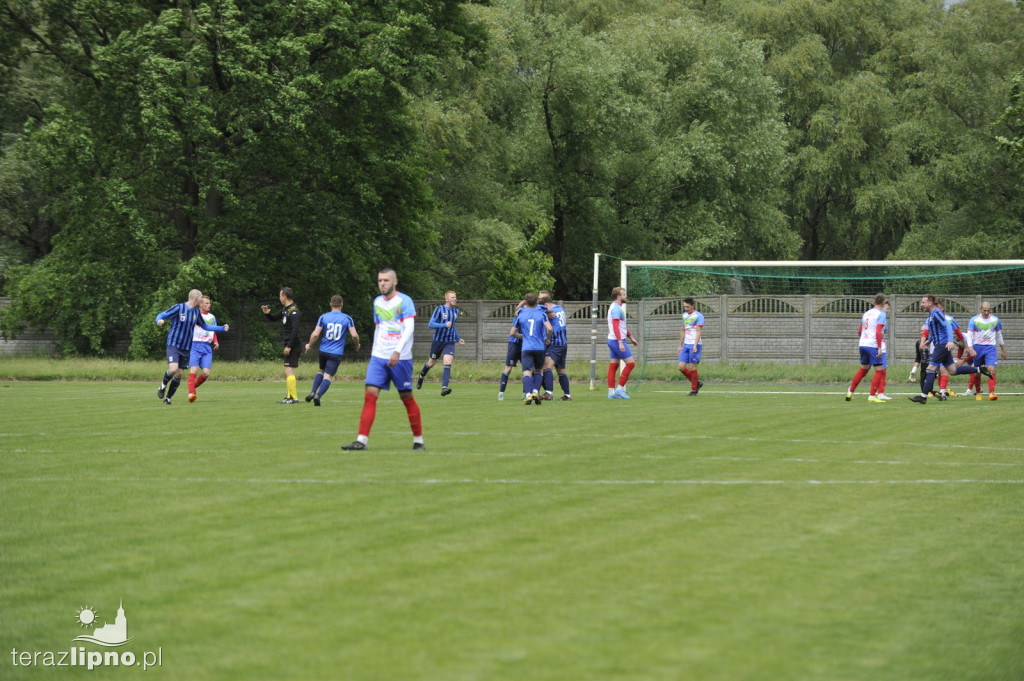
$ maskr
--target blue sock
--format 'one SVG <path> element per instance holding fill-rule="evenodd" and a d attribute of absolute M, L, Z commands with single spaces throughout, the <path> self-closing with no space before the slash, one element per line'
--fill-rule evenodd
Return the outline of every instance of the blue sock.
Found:
<path fill-rule="evenodd" d="M 419 373 L 419 375 L 425 377 L 429 371 L 431 367 L 427 364 L 425 364 Z"/>
<path fill-rule="evenodd" d="M 936 372 L 930 370 L 926 372 L 925 379 L 922 391 L 925 395 L 929 394 L 933 389 L 936 378 Z"/>
<path fill-rule="evenodd" d="M 180 384 L 180 378 L 173 378 L 170 383 L 166 395 L 168 399 L 172 397 Z"/>
<path fill-rule="evenodd" d="M 500 380 L 500 386 L 499 390 L 503 393 L 507 387 L 508 379 L 508 374 L 502 373 Z"/>
<path fill-rule="evenodd" d="M 316 395 L 318 399 L 323 396 L 331 386 L 331 380 L 326 378 L 322 378 L 319 386 L 319 390 Z"/>
<path fill-rule="evenodd" d="M 554 373 L 552 369 L 546 369 L 543 373 L 542 381 L 543 387 L 546 392 L 552 392 L 554 383 L 553 373 Z"/>
<path fill-rule="evenodd" d="M 978 368 L 968 365 L 964 365 L 957 368 L 954 375 L 970 374 L 979 373 Z"/>
<path fill-rule="evenodd" d="M 443 371 L 442 387 L 447 387 L 450 379 L 451 369 L 450 365 L 445 365 Z"/>
<path fill-rule="evenodd" d="M 539 373 L 535 372 L 533 376 L 531 391 L 539 393 L 543 386 L 543 373 Z"/>
<path fill-rule="evenodd" d="M 570 395 L 570 383 L 567 374 L 563 373 L 559 375 L 559 384 L 562 390 L 565 395 Z"/>
<path fill-rule="evenodd" d="M 319 387 L 324 378 L 323 372 L 318 372 L 315 376 L 312 385 L 310 393 L 312 394 L 316 394 Z"/>
<path fill-rule="evenodd" d="M 161 383 L 163 386 L 167 386 L 169 382 L 170 382 L 172 378 L 172 374 L 168 371 L 166 371 L 164 375 Z"/>

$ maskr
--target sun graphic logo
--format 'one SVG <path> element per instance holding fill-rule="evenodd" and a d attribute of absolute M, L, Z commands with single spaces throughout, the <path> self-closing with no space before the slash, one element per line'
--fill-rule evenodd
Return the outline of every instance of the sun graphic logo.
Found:
<path fill-rule="evenodd" d="M 95 627 L 95 624 L 98 614 L 93 607 L 87 605 L 78 611 L 78 620 L 81 627 Z"/>
<path fill-rule="evenodd" d="M 96 624 L 99 615 L 95 607 L 85 606 L 79 610 L 77 618 L 80 627 L 93 629 L 92 635 L 81 635 L 73 639 L 73 641 L 84 641 L 107 647 L 115 647 L 123 645 L 133 640 L 127 636 L 127 621 L 122 600 L 113 623 L 107 623 L 97 629 Z"/>

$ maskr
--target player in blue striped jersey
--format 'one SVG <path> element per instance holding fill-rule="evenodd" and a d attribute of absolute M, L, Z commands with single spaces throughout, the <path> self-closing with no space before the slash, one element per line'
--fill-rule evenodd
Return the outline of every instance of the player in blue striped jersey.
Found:
<path fill-rule="evenodd" d="M 522 356 L 522 335 L 516 330 L 516 324 L 522 308 L 522 304 L 516 307 L 512 322 L 513 326 L 513 332 L 509 337 L 505 364 L 500 380 L 498 400 L 503 401 L 505 391 L 511 371 L 521 360 Z"/>
<path fill-rule="evenodd" d="M 184 366 L 188 365 L 193 339 L 194 330 L 197 325 L 209 332 L 228 332 L 229 325 L 220 326 L 207 324 L 203 319 L 200 307 L 202 294 L 200 290 L 192 289 L 187 301 L 173 306 L 156 316 L 155 322 L 157 326 L 163 326 L 168 318 L 172 320 L 167 340 L 166 352 L 168 368 L 164 375 L 158 390 L 158 397 L 167 405 L 171 405 L 171 399 L 179 386 Z"/>
<path fill-rule="evenodd" d="M 528 405 L 532 403 L 541 404 L 539 392 L 541 386 L 546 347 L 550 342 L 553 329 L 546 312 L 538 307 L 538 295 L 531 292 L 524 297 L 525 305 L 520 312 L 511 333 L 517 330 L 523 336 L 522 364 L 524 403 Z"/>
<path fill-rule="evenodd" d="M 925 380 L 920 395 L 912 396 L 907 399 L 922 404 L 926 403 L 928 395 L 933 389 L 939 367 L 943 367 L 952 374 L 982 373 L 986 376 L 990 375 L 986 367 L 961 366 L 955 369 L 952 351 L 955 346 L 952 322 L 943 311 L 935 295 L 924 295 L 920 302 L 921 308 L 929 315 L 926 323 L 928 335 L 932 348 L 925 374 Z M 940 391 L 939 401 L 946 401 L 946 396 Z"/>
<path fill-rule="evenodd" d="M 566 372 L 567 342 L 567 334 L 566 313 L 562 307 L 554 303 L 549 292 L 543 291 L 538 301 L 547 309 L 547 315 L 553 330 L 551 341 L 546 350 L 542 382 L 544 389 L 543 400 L 553 400 L 553 388 L 554 384 L 553 369 L 558 373 L 559 384 L 563 392 L 562 401 L 571 401 L 570 384 Z"/>
<path fill-rule="evenodd" d="M 440 393 L 442 397 L 450 394 L 452 390 L 449 385 L 455 345 L 462 345 L 466 342 L 460 337 L 454 325 L 462 312 L 457 306 L 457 294 L 453 291 L 447 291 L 445 295 L 445 304 L 437 307 L 434 311 L 429 322 L 428 326 L 435 330 L 429 359 L 419 372 L 415 388 L 420 389 L 429 370 L 435 365 L 438 358 L 443 358 L 443 370 L 442 387 Z"/>
<path fill-rule="evenodd" d="M 339 366 L 344 353 L 348 336 L 354 340 L 356 352 L 360 347 L 360 339 L 354 325 L 354 320 L 348 315 L 342 312 L 343 300 L 341 294 L 335 294 L 330 301 L 331 311 L 321 315 L 305 347 L 307 354 L 322 335 L 323 339 L 320 343 L 319 356 L 319 370 L 314 379 L 310 393 L 304 398 L 307 403 L 311 401 L 319 408 L 323 396 L 329 388 Z"/>

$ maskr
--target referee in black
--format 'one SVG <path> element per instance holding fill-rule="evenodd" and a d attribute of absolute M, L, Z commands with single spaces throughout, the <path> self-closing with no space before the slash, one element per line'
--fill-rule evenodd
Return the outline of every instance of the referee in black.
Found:
<path fill-rule="evenodd" d="M 287 390 L 286 398 L 280 401 L 281 404 L 294 404 L 299 403 L 295 373 L 302 349 L 300 337 L 301 314 L 293 299 L 293 290 L 289 287 L 283 287 L 278 294 L 282 307 L 279 311 L 271 312 L 270 307 L 266 305 L 261 306 L 262 311 L 269 320 L 274 321 L 282 320 L 283 326 L 283 337 L 285 345 L 283 351 Z"/>

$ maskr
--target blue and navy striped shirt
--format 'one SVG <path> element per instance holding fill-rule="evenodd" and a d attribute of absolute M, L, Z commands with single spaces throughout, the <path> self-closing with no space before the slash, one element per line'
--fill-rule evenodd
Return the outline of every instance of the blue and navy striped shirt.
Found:
<path fill-rule="evenodd" d="M 567 346 L 566 323 L 566 315 L 564 309 L 559 305 L 553 304 L 549 306 L 549 312 L 553 314 L 553 319 L 549 313 L 549 318 L 553 330 L 550 347 L 562 347 Z"/>
<path fill-rule="evenodd" d="M 933 347 L 943 346 L 947 343 L 953 340 L 953 335 L 952 326 L 943 311 L 936 307 L 934 307 L 929 315 L 927 322 L 927 326 L 929 333 L 929 341 L 933 343 Z"/>
<path fill-rule="evenodd" d="M 167 339 L 167 345 L 176 347 L 184 351 L 188 351 L 192 348 L 194 328 L 197 324 L 205 330 L 215 332 L 225 332 L 225 326 L 209 325 L 203 320 L 199 307 L 189 307 L 185 301 L 172 307 L 157 315 L 155 322 L 164 319 L 172 319 L 171 327 Z"/>
<path fill-rule="evenodd" d="M 522 345 L 522 339 L 517 337 L 514 335 L 510 335 L 508 341 L 511 344 Z M 522 308 L 516 308 L 513 318 L 512 322 L 512 326 L 515 327 L 517 323 Z"/>
<path fill-rule="evenodd" d="M 457 342 L 461 339 L 455 328 L 455 323 L 461 312 L 459 308 L 442 305 L 435 309 L 429 322 L 429 327 L 435 330 L 433 341 Z M 451 327 L 446 326 L 447 321 L 452 323 Z"/>

